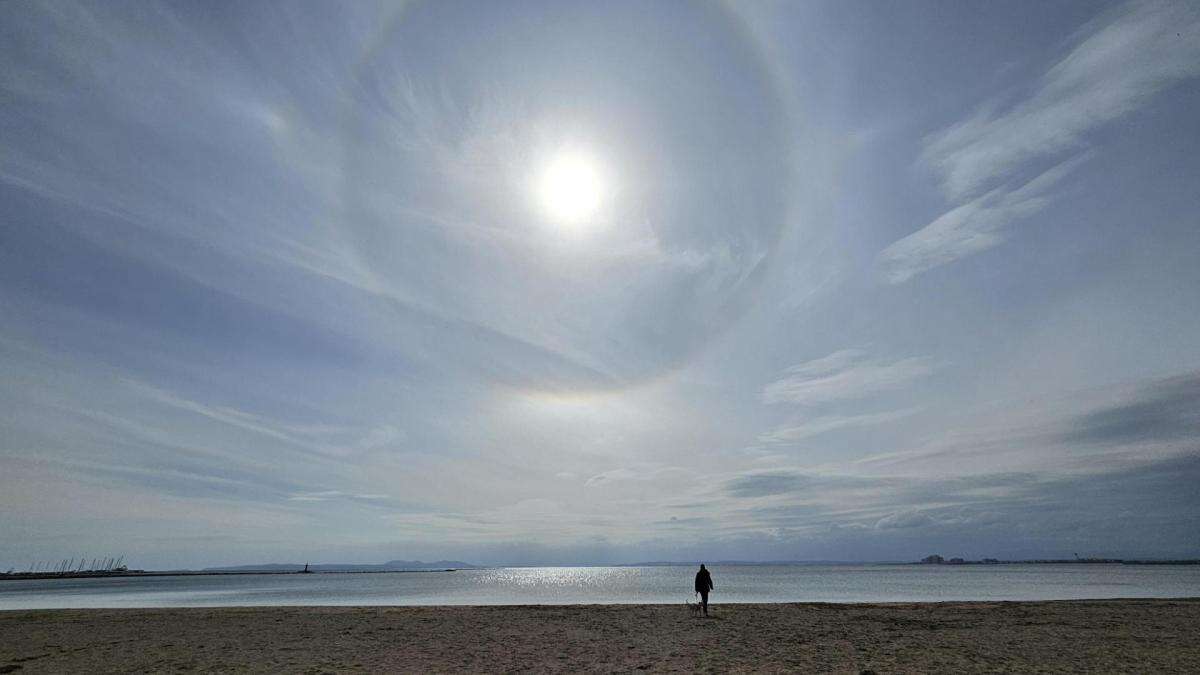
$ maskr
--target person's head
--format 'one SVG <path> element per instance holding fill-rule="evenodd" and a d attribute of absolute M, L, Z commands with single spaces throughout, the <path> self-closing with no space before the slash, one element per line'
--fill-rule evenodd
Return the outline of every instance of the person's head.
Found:
<path fill-rule="evenodd" d="M 701 563 L 700 568 L 702 571 L 705 570 L 705 565 Z"/>

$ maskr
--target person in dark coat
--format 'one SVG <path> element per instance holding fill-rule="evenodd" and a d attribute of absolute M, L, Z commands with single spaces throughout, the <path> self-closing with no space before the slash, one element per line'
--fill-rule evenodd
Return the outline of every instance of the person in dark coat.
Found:
<path fill-rule="evenodd" d="M 701 605 L 705 616 L 707 616 L 708 599 L 709 593 L 714 587 L 709 571 L 708 571 L 702 563 L 695 577 L 695 581 L 694 585 L 695 591 L 701 595 Z"/>

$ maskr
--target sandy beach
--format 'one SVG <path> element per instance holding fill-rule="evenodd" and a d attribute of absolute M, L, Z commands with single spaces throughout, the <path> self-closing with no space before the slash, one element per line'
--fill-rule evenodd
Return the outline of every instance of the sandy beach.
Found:
<path fill-rule="evenodd" d="M 1200 600 L 1146 600 L 907 604 L 798 604 L 714 605 L 711 618 L 696 618 L 682 605 L 430 607 L 293 607 L 20 611 L 0 612 L 0 672 L 159 671 L 187 670 L 321 672 L 364 671 L 764 671 L 812 670 L 848 673 L 922 671 L 1119 671 L 1200 672 Z"/>

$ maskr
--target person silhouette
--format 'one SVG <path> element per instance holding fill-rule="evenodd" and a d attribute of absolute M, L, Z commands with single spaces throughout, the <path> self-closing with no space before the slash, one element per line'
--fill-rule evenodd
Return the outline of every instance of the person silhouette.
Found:
<path fill-rule="evenodd" d="M 704 616 L 708 616 L 708 599 L 709 593 L 714 587 L 710 574 L 703 563 L 700 568 L 695 577 L 694 587 L 696 592 L 700 594 L 701 598 L 701 605 L 703 610 Z"/>

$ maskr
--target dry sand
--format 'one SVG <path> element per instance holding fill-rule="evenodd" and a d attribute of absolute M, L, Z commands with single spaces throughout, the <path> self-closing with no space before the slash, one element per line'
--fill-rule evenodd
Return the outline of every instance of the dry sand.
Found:
<path fill-rule="evenodd" d="M 683 605 L 607 605 L 603 606 L 218 608 L 18 611 L 0 612 L 0 672 L 180 671 L 185 670 L 318 672 L 359 671 L 740 671 L 928 672 L 1003 671 L 1200 672 L 1200 600 L 1149 600 L 851 605 L 813 604 L 714 605 L 711 619 L 694 618 Z"/>

